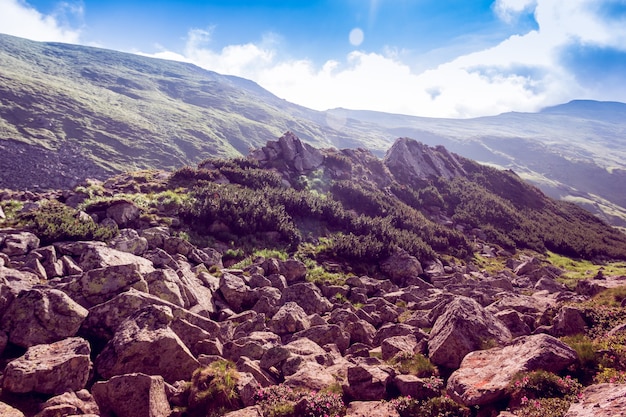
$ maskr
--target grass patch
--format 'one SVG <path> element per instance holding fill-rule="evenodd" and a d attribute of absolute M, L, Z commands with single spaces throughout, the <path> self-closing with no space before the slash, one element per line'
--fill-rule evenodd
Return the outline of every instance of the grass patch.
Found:
<path fill-rule="evenodd" d="M 611 262 L 599 264 L 586 260 L 569 258 L 552 252 L 548 252 L 546 258 L 551 264 L 565 271 L 557 280 L 571 288 L 575 287 L 578 281 L 584 279 L 589 279 L 595 276 L 601 271 L 604 276 L 626 275 L 626 262 Z"/>

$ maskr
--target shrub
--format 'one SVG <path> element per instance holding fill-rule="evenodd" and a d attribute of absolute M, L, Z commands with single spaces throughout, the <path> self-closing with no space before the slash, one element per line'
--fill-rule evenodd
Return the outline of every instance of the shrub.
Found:
<path fill-rule="evenodd" d="M 537 407 L 541 405 L 541 399 L 557 399 L 554 401 L 547 401 L 545 405 L 550 404 L 558 411 L 563 403 L 569 403 L 575 399 L 577 395 L 582 389 L 582 385 L 575 379 L 569 376 L 561 377 L 552 373 L 542 370 L 530 372 L 522 372 L 515 375 L 511 381 L 509 387 L 509 391 L 511 395 L 511 404 L 513 408 L 520 408 Z"/>
<path fill-rule="evenodd" d="M 216 416 L 220 416 L 225 412 L 239 408 L 242 404 L 238 393 L 236 387 L 238 380 L 238 374 L 233 362 L 225 360 L 218 360 L 205 367 L 200 368 L 195 371 L 192 376 L 189 391 L 188 411 L 191 416 Z"/>
<path fill-rule="evenodd" d="M 570 400 L 562 398 L 543 398 L 531 400 L 527 399 L 523 405 L 515 411 L 515 415 L 519 417 L 563 417 L 567 412 L 570 406 L 571 402 Z"/>
<path fill-rule="evenodd" d="M 400 397 L 390 401 L 401 417 L 413 417 L 417 416 L 422 417 L 470 417 L 470 410 L 466 407 L 457 403 L 449 397 L 436 397 L 421 401 L 408 397 Z"/>
<path fill-rule="evenodd" d="M 76 210 L 59 202 L 53 200 L 44 203 L 36 210 L 23 215 L 22 219 L 33 231 L 41 240 L 43 244 L 50 244 L 56 241 L 100 240 L 105 241 L 110 239 L 117 235 L 118 231 L 117 228 L 108 227 L 104 227 L 97 224 L 88 216 L 80 216 L 80 213 Z"/>
<path fill-rule="evenodd" d="M 271 417 L 337 417 L 345 414 L 345 405 L 340 394 L 329 390 L 317 392 L 299 391 L 294 390 L 290 387 L 280 384 L 261 389 L 255 394 L 255 402 L 261 407 L 264 416 Z"/>
<path fill-rule="evenodd" d="M 395 356 L 390 360 L 390 364 L 399 372 L 402 374 L 407 374 L 414 375 L 418 377 L 434 377 L 438 375 L 438 370 L 429 359 L 420 353 L 411 354 L 403 352 Z M 434 380 L 433 380 L 434 387 L 438 383 Z M 443 386 L 442 381 L 440 386 Z"/>

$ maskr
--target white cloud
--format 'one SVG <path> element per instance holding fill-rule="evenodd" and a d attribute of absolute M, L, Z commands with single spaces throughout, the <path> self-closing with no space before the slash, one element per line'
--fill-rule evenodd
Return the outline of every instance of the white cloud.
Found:
<path fill-rule="evenodd" d="M 267 41 L 229 46 L 217 51 L 211 49 L 211 31 L 194 30 L 190 31 L 184 57 L 207 69 L 252 79 L 280 97 L 305 106 L 321 110 L 338 107 L 375 110 L 435 117 L 471 117 L 495 114 L 508 111 L 534 111 L 546 106 L 578 98 L 593 96 L 593 91 L 586 90 L 559 62 L 559 52 L 574 41 L 584 45 L 624 48 L 626 44 L 626 26 L 621 22 L 606 22 L 596 13 L 598 0 L 497 0 L 492 9 L 503 21 L 512 22 L 522 13 L 533 13 L 539 28 L 522 35 L 514 35 L 491 48 L 467 54 L 425 71 L 417 71 L 402 61 L 398 54 L 354 51 L 342 61 L 329 61 L 319 66 L 306 59 L 279 59 L 276 50 L 276 43 Z"/>
<path fill-rule="evenodd" d="M 80 36 L 80 30 L 70 26 L 68 22 L 70 16 L 76 17 L 80 17 L 83 12 L 82 3 L 75 3 L 63 2 L 58 4 L 54 14 L 44 15 L 24 1 L 20 0 L 0 0 L 0 32 L 2 33 L 38 41 L 52 41 L 72 43 L 78 43 Z"/>

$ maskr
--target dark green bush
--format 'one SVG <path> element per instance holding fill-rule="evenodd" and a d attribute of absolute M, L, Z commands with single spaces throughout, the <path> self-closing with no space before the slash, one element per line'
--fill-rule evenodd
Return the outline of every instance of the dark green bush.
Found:
<path fill-rule="evenodd" d="M 97 240 L 106 241 L 116 236 L 118 232 L 118 228 L 104 227 L 96 224 L 91 218 L 87 217 L 83 219 L 76 210 L 57 201 L 52 200 L 43 204 L 36 210 L 22 216 L 22 221 L 26 223 L 41 240 L 43 244 L 50 244 L 57 241 Z"/>

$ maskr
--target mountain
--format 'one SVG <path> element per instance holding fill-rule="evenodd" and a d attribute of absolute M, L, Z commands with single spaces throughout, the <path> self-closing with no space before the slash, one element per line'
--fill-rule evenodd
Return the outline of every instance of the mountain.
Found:
<path fill-rule="evenodd" d="M 579 204 L 611 224 L 626 226 L 626 105 L 622 103 L 577 101 L 545 109 L 537 113 L 511 113 L 465 120 L 424 118 L 367 111 L 336 109 L 323 112 L 313 111 L 278 98 L 251 81 L 204 70 L 190 64 L 161 60 L 96 48 L 53 43 L 40 43 L 0 34 L 0 187 L 28 189 L 62 188 L 76 185 L 87 177 L 102 179 L 113 173 L 146 168 L 173 169 L 211 157 L 243 155 L 288 131 L 293 131 L 306 142 L 317 147 L 366 148 L 381 157 L 398 137 L 409 137 L 431 146 L 444 145 L 449 151 L 485 164 L 511 170 L 539 187 L 550 196 Z"/>
<path fill-rule="evenodd" d="M 98 177 L 131 169 L 154 168 L 172 169 L 210 157 L 246 154 L 251 147 L 257 147 L 289 130 L 297 131 L 306 141 L 319 146 L 348 146 L 358 136 L 360 145 L 384 149 L 381 139 L 369 134 L 354 135 L 349 131 L 334 130 L 325 123 L 326 115 L 279 99 L 251 81 L 207 71 L 190 64 L 161 60 L 96 48 L 56 43 L 40 43 L 0 34 L 0 144 L 2 148 L 0 164 L 0 186 L 30 188 L 37 186 L 44 188 L 66 186 L 86 176 Z"/>
<path fill-rule="evenodd" d="M 626 123 L 626 103 L 600 102 L 580 100 L 545 109 L 538 113 L 507 113 L 496 116 L 462 120 L 423 118 L 364 111 L 334 110 L 348 119 L 377 124 L 398 137 L 404 136 L 411 137 L 431 146 L 443 145 L 451 151 L 485 164 L 513 170 L 523 178 L 535 184 L 550 196 L 579 204 L 611 223 L 622 226 L 626 225 Z"/>

